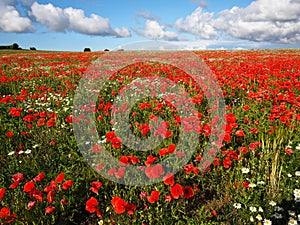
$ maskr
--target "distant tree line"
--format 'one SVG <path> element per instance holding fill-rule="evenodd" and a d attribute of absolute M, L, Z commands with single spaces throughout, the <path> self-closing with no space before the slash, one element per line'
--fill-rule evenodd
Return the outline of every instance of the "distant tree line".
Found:
<path fill-rule="evenodd" d="M 10 49 L 17 50 L 21 50 L 22 48 L 21 49 L 17 43 L 13 43 L 12 45 L 2 46 L 0 46 L 0 49 Z"/>
<path fill-rule="evenodd" d="M 18 50 L 22 50 L 21 46 L 20 48 L 19 45 L 16 43 L 11 44 L 13 45 L 2 45 L 1 44 L 0 49 L 5 49 Z M 38 50 L 34 47 L 30 47 L 30 50 Z"/>

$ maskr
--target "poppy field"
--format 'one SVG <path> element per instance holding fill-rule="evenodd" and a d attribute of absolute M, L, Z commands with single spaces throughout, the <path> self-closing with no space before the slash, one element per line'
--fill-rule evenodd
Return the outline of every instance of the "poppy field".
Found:
<path fill-rule="evenodd" d="M 90 52 L 82 53 L 68 52 L 28 53 L 11 54 L 0 51 L 0 142 L 0 224 L 96 224 L 178 225 L 223 224 L 300 224 L 300 50 L 296 49 L 267 50 L 211 50 L 188 52 L 205 66 L 198 79 L 182 68 L 190 67 L 192 72 L 194 66 L 181 51 L 175 51 L 168 55 L 179 61 L 175 64 L 140 59 L 140 55 L 158 54 L 151 52 Z M 99 69 L 99 64 L 111 57 L 123 67 L 119 68 L 110 61 Z M 100 74 L 106 72 L 112 76 L 103 78 Z M 114 166 L 109 162 L 110 156 L 116 160 Z M 95 81 L 106 80 L 101 87 Z M 91 92 L 80 92 L 80 86 Z M 125 64 L 130 57 L 135 63 Z M 134 92 L 142 94 L 136 100 Z M 173 90 L 183 91 L 172 95 Z M 135 144 L 140 139 L 144 145 Z M 119 96 L 126 96 L 122 103 Z M 127 134 L 135 140 L 127 140 Z M 134 185 L 126 185 L 130 181 Z M 96 98 L 91 100 L 93 94 Z"/>

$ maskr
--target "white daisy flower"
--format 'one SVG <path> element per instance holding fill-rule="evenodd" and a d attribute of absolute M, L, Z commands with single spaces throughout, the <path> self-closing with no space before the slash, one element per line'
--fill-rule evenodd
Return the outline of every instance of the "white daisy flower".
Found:
<path fill-rule="evenodd" d="M 250 170 L 247 168 L 242 168 L 241 170 L 243 174 L 245 174 L 249 173 Z"/>
<path fill-rule="evenodd" d="M 263 219 L 261 215 L 259 213 L 256 217 L 257 220 L 261 221 Z"/>
<path fill-rule="evenodd" d="M 32 153 L 31 152 L 31 151 L 32 150 L 28 149 L 23 153 L 28 154 Z"/>
<path fill-rule="evenodd" d="M 14 154 L 16 153 L 13 151 L 12 151 L 7 154 L 10 156 Z"/>
<path fill-rule="evenodd" d="M 235 203 L 233 204 L 234 208 L 239 209 L 241 208 L 241 204 L 239 203 Z"/>
<path fill-rule="evenodd" d="M 288 223 L 288 225 L 294 225 L 298 224 L 296 220 L 292 219 L 290 219 Z"/>
<path fill-rule="evenodd" d="M 264 222 L 263 224 L 266 225 L 271 225 L 272 223 L 272 221 L 268 219 L 264 219 L 263 223 Z"/>
<path fill-rule="evenodd" d="M 256 207 L 252 206 L 248 209 L 252 212 L 256 212 L 257 211 Z"/>
<path fill-rule="evenodd" d="M 275 219 L 282 219 L 283 218 L 282 214 L 281 214 L 277 212 L 276 211 L 274 215 L 273 215 Z"/>
<path fill-rule="evenodd" d="M 276 202 L 272 200 L 272 202 L 271 200 L 269 204 L 272 206 L 276 206 L 278 204 Z"/>

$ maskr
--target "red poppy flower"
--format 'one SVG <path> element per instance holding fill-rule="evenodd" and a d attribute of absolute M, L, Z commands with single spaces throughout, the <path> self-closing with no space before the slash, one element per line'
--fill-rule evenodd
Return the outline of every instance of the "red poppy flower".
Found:
<path fill-rule="evenodd" d="M 61 199 L 60 202 L 61 205 L 63 206 L 67 205 L 67 201 L 65 199 Z"/>
<path fill-rule="evenodd" d="M 186 174 L 190 174 L 194 169 L 194 168 L 193 164 L 186 164 L 184 167 L 184 169 L 186 173 Z"/>
<path fill-rule="evenodd" d="M 246 147 L 239 147 L 238 150 L 244 154 L 247 154 L 248 150 Z"/>
<path fill-rule="evenodd" d="M 219 158 L 215 158 L 213 161 L 213 164 L 215 167 L 220 166 L 220 162 L 221 162 Z"/>
<path fill-rule="evenodd" d="M 40 126 L 38 127 L 43 126 L 46 124 L 45 119 L 46 118 L 40 118 L 37 122 L 37 126 Z"/>
<path fill-rule="evenodd" d="M 56 124 L 55 120 L 53 117 L 51 118 L 47 121 L 47 125 L 50 129 L 50 127 L 54 127 Z"/>
<path fill-rule="evenodd" d="M 69 180 L 65 181 L 62 185 L 62 189 L 65 190 L 66 190 L 72 187 L 73 181 L 72 180 Z"/>
<path fill-rule="evenodd" d="M 166 174 L 168 175 L 164 176 L 163 180 L 166 185 L 168 185 L 173 186 L 174 184 L 174 175 L 172 174 Z"/>
<path fill-rule="evenodd" d="M 249 149 L 253 151 L 256 150 L 257 147 L 261 146 L 261 143 L 259 142 L 255 142 L 251 143 L 248 145 Z"/>
<path fill-rule="evenodd" d="M 101 152 L 102 148 L 102 146 L 98 144 L 94 145 L 92 148 L 92 152 L 96 153 Z"/>
<path fill-rule="evenodd" d="M 249 132 L 252 134 L 256 134 L 260 131 L 256 128 L 250 128 Z"/>
<path fill-rule="evenodd" d="M 73 119 L 72 116 L 67 116 L 65 119 L 66 122 L 68 123 L 72 123 Z"/>
<path fill-rule="evenodd" d="M 204 132 L 204 136 L 210 136 L 211 130 L 210 126 L 208 124 L 204 124 L 202 129 Z"/>
<path fill-rule="evenodd" d="M 167 202 L 171 202 L 172 200 L 172 196 L 168 195 L 165 196 L 165 201 Z"/>
<path fill-rule="evenodd" d="M 285 151 L 286 154 L 291 155 L 293 152 L 291 148 L 286 148 Z"/>
<path fill-rule="evenodd" d="M 168 147 L 168 153 L 174 153 L 176 149 L 176 145 L 174 144 L 170 144 Z"/>
<path fill-rule="evenodd" d="M 49 185 L 44 188 L 44 192 L 49 192 L 51 190 L 58 190 L 58 188 L 55 181 L 51 181 Z"/>
<path fill-rule="evenodd" d="M 23 192 L 31 192 L 35 190 L 36 189 L 33 181 L 29 181 L 24 185 L 24 189 Z"/>
<path fill-rule="evenodd" d="M 126 211 L 129 215 L 133 215 L 135 210 L 136 210 L 136 206 L 133 204 L 127 204 L 126 207 Z"/>
<path fill-rule="evenodd" d="M 34 209 L 33 208 L 37 203 L 37 201 L 29 201 L 27 206 L 28 208 L 28 210 Z"/>
<path fill-rule="evenodd" d="M 148 166 L 152 165 L 154 161 L 158 159 L 157 157 L 152 157 L 154 156 L 150 155 L 146 158 L 148 159 L 145 161 L 145 165 Z"/>
<path fill-rule="evenodd" d="M 58 175 L 55 180 L 56 183 L 61 183 L 64 179 L 64 173 L 62 173 Z"/>
<path fill-rule="evenodd" d="M 249 188 L 249 182 L 242 182 L 242 186 L 245 188 Z"/>
<path fill-rule="evenodd" d="M 117 137 L 116 136 L 114 132 L 112 131 L 111 131 L 107 133 L 106 136 L 106 142 L 112 142 L 113 138 Z"/>
<path fill-rule="evenodd" d="M 212 210 L 212 216 L 216 217 L 217 215 L 217 214 L 216 210 Z"/>
<path fill-rule="evenodd" d="M 124 177 L 125 169 L 125 167 L 121 167 L 117 170 L 116 170 L 114 174 L 116 178 L 120 178 Z"/>
<path fill-rule="evenodd" d="M 183 195 L 183 189 L 181 185 L 177 183 L 172 187 L 170 189 L 171 196 L 175 199 L 179 199 L 178 198 Z"/>
<path fill-rule="evenodd" d="M 15 117 L 19 117 L 20 115 L 20 111 L 22 110 L 15 108 L 10 108 L 9 116 L 10 115 Z"/>
<path fill-rule="evenodd" d="M 194 192 L 192 188 L 189 186 L 187 186 L 183 188 L 183 197 L 186 198 L 190 198 L 194 196 Z"/>
<path fill-rule="evenodd" d="M 115 136 L 112 140 L 112 147 L 115 148 L 120 148 L 122 143 L 122 140 L 120 138 L 116 137 Z"/>
<path fill-rule="evenodd" d="M 140 124 L 139 127 L 138 127 L 141 132 L 143 136 L 145 136 L 149 133 L 150 129 L 149 124 L 147 123 L 143 124 Z"/>
<path fill-rule="evenodd" d="M 228 168 L 229 168 L 232 163 L 230 156 L 228 156 L 224 159 L 223 163 L 223 167 L 227 169 Z"/>
<path fill-rule="evenodd" d="M 158 178 L 160 178 L 162 175 L 164 171 L 164 170 L 161 164 L 157 164 L 153 166 L 146 167 L 145 172 L 146 176 L 153 179 Z"/>
<path fill-rule="evenodd" d="M 49 204 L 53 203 L 54 199 L 54 192 L 53 191 L 49 191 L 47 195 L 47 199 L 48 203 L 51 203 Z"/>
<path fill-rule="evenodd" d="M 243 130 L 240 130 L 236 131 L 235 135 L 239 137 L 244 137 L 245 135 L 245 134 Z"/>
<path fill-rule="evenodd" d="M 45 179 L 44 173 L 42 172 L 38 174 L 33 180 L 35 182 L 39 182 Z"/>
<path fill-rule="evenodd" d="M 158 151 L 160 156 L 162 156 L 162 157 L 168 154 L 169 152 L 167 148 L 163 148 Z"/>
<path fill-rule="evenodd" d="M 117 214 L 121 214 L 125 212 L 126 210 L 127 202 L 125 202 L 122 198 L 118 197 L 113 197 L 112 201 L 111 201 L 115 211 Z"/>
<path fill-rule="evenodd" d="M 45 215 L 51 214 L 52 213 L 55 211 L 55 207 L 53 206 L 48 206 L 45 211 Z"/>
<path fill-rule="evenodd" d="M 92 197 L 88 200 L 87 200 L 85 209 L 89 212 L 92 213 L 96 212 L 98 204 L 99 204 L 96 198 Z"/>
<path fill-rule="evenodd" d="M 91 183 L 92 187 L 88 190 L 90 190 L 96 194 L 98 194 L 99 187 L 100 189 L 102 187 L 102 183 L 98 181 L 94 181 Z"/>
<path fill-rule="evenodd" d="M 6 133 L 6 137 L 10 138 L 13 137 L 14 133 L 11 131 L 10 131 Z"/>
<path fill-rule="evenodd" d="M 10 209 L 6 207 L 3 207 L 0 211 L 0 219 L 2 219 L 6 218 L 10 216 Z"/>
<path fill-rule="evenodd" d="M 250 109 L 251 108 L 247 105 L 246 104 L 243 108 L 245 112 L 246 111 Z"/>
<path fill-rule="evenodd" d="M 6 191 L 6 188 L 0 188 L 0 200 L 3 198 Z"/>
<path fill-rule="evenodd" d="M 159 201 L 159 197 L 160 193 L 159 191 L 153 190 L 151 193 L 151 195 L 147 197 L 147 198 L 149 202 L 149 203 L 153 204 L 158 201 Z"/>
<path fill-rule="evenodd" d="M 29 193 L 29 195 L 33 197 L 39 201 L 42 202 L 43 198 L 43 194 L 42 191 L 38 190 L 34 190 L 34 191 Z"/>
<path fill-rule="evenodd" d="M 113 169 L 112 167 L 109 171 L 108 169 L 108 175 L 112 176 L 113 175 L 114 175 L 117 170 L 114 166 Z"/>
<path fill-rule="evenodd" d="M 16 173 L 18 174 L 14 174 L 12 177 L 12 180 L 15 182 L 19 182 L 25 179 L 24 178 L 24 177 L 22 173 Z"/>

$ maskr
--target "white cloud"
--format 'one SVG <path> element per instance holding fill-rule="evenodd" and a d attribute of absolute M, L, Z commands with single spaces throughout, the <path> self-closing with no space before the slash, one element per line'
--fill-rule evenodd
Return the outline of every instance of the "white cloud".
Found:
<path fill-rule="evenodd" d="M 131 32 L 126 28 L 124 27 L 120 27 L 122 28 L 115 28 L 114 30 L 116 34 L 117 37 L 129 37 L 131 36 Z"/>
<path fill-rule="evenodd" d="M 101 35 L 106 36 L 111 34 L 111 29 L 109 19 L 93 14 L 92 13 L 90 18 L 84 16 L 84 11 L 80 9 L 74 9 L 70 7 L 71 8 L 68 8 L 64 9 L 64 13 L 69 22 L 69 26 L 67 29 L 80 33 L 95 35 Z"/>
<path fill-rule="evenodd" d="M 34 31 L 34 28 L 31 23 L 30 19 L 25 17 L 21 17 L 21 16 L 17 9 L 13 5 L 17 3 L 15 1 L 11 1 L 5 0 L 4 2 L 0 3 L 0 31 L 9 32 L 30 32 Z"/>
<path fill-rule="evenodd" d="M 58 7 L 54 7 L 51 3 L 44 5 L 34 2 L 34 3 L 31 7 L 31 11 L 28 13 L 36 19 L 36 21 L 46 26 L 51 30 L 53 31 L 60 32 L 65 31 L 69 26 L 69 22 L 68 17 L 67 17 L 62 9 Z"/>
<path fill-rule="evenodd" d="M 203 8 L 207 8 L 208 6 L 206 1 L 204 0 L 193 0 L 192 3 L 195 4 L 196 4 Z"/>
<path fill-rule="evenodd" d="M 136 15 L 139 17 L 141 17 L 147 20 L 151 20 L 158 21 L 160 18 L 156 16 L 151 14 L 150 12 L 146 10 L 147 11 L 137 12 L 136 11 Z"/>
<path fill-rule="evenodd" d="M 203 12 L 202 8 L 198 7 L 192 14 L 187 16 L 185 19 L 181 18 L 180 18 L 176 21 L 175 25 L 179 31 L 189 33 L 195 35 L 196 38 L 203 39 L 209 39 L 213 38 L 217 36 L 217 31 L 214 26 L 214 22 L 213 13 L 205 12 Z"/>
<path fill-rule="evenodd" d="M 40 4 L 36 2 L 31 6 L 31 11 L 28 13 L 36 19 L 36 21 L 48 27 L 50 31 L 61 32 L 72 31 L 84 34 L 92 35 L 109 36 L 123 37 L 127 37 L 131 36 L 130 31 L 126 28 L 117 28 L 113 29 L 108 18 L 104 18 L 100 16 L 92 13 L 90 17 L 86 17 L 83 10 L 79 9 L 75 9 L 71 7 L 63 9 L 58 7 L 54 7 L 51 3 L 47 4 Z"/>
<path fill-rule="evenodd" d="M 143 30 L 138 30 L 136 31 L 138 34 L 143 36 L 152 40 L 166 40 L 170 41 L 179 40 L 180 38 L 177 33 L 170 31 L 166 31 L 164 26 L 159 24 L 157 21 L 153 20 L 146 20 L 146 22 Z"/>
<path fill-rule="evenodd" d="M 226 32 L 230 35 L 236 38 L 254 41 L 265 41 L 281 43 L 300 43 L 300 0 L 256 0 L 248 6 L 244 8 L 234 7 L 232 9 L 221 11 L 218 18 L 215 21 L 215 27 Z"/>

